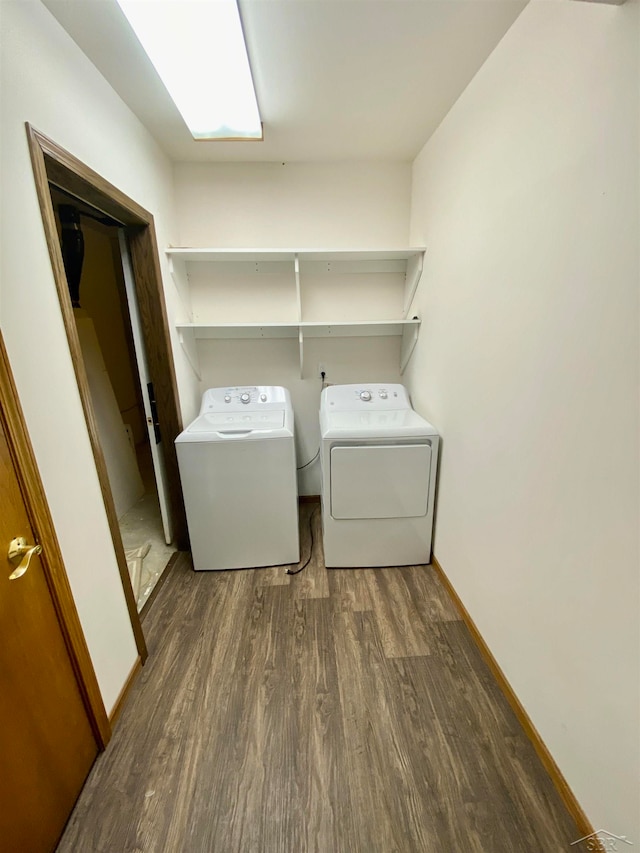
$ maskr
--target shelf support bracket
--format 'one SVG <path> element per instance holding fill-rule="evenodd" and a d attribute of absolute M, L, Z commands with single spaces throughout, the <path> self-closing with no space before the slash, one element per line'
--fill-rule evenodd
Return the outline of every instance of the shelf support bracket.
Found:
<path fill-rule="evenodd" d="M 297 252 L 294 255 L 294 267 L 296 291 L 297 315 L 298 323 L 302 323 L 302 299 L 301 294 L 300 271 L 299 256 Z M 303 330 L 300 325 L 298 329 L 299 355 L 300 371 L 300 378 L 304 379 L 304 339 Z"/>
<path fill-rule="evenodd" d="M 422 275 L 424 252 L 419 252 L 407 258 L 407 263 L 404 294 L 403 317 L 407 319 L 412 302 Z"/>
<path fill-rule="evenodd" d="M 299 347 L 300 373 L 300 378 L 303 379 L 304 377 L 304 335 L 303 330 L 300 326 L 298 331 Z"/>
<path fill-rule="evenodd" d="M 199 381 L 201 379 L 201 374 L 197 349 L 197 344 L 194 329 L 180 328 L 178 331 L 178 337 L 182 348 L 192 369 Z"/>
<path fill-rule="evenodd" d="M 169 271 L 180 300 L 186 315 L 188 322 L 193 322 L 193 317 L 189 288 L 189 283 L 188 274 L 184 260 L 173 256 L 169 255 L 168 260 Z"/>
<path fill-rule="evenodd" d="M 402 335 L 400 361 L 400 375 L 404 374 L 405 369 L 410 359 L 418 339 L 420 324 L 416 323 L 404 327 Z"/>
<path fill-rule="evenodd" d="M 294 258 L 294 267 L 296 291 L 297 318 L 300 323 L 302 319 L 302 301 L 301 294 L 300 271 L 299 256 L 296 252 Z"/>

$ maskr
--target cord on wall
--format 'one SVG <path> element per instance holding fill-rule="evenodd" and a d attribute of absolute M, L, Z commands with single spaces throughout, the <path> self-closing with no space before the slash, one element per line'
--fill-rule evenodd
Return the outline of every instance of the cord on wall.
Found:
<path fill-rule="evenodd" d="M 303 470 L 313 463 L 318 457 L 320 452 L 320 448 L 319 447 L 316 453 L 313 458 L 303 465 L 296 468 L 297 471 Z"/>

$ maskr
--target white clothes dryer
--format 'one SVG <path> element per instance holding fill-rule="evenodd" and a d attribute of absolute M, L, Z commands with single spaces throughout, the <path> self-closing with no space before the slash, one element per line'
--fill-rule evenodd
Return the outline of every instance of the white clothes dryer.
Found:
<path fill-rule="evenodd" d="M 222 570 L 297 563 L 299 559 L 298 511 L 293 409 L 288 390 L 279 386 L 249 386 L 209 389 L 204 393 L 198 418 L 179 435 L 175 441 L 195 570 Z"/>
<path fill-rule="evenodd" d="M 374 567 L 422 564 L 430 562 L 439 438 L 436 429 L 412 409 L 407 390 L 400 384 L 331 385 L 322 391 L 320 409 L 323 534 L 326 567 Z"/>

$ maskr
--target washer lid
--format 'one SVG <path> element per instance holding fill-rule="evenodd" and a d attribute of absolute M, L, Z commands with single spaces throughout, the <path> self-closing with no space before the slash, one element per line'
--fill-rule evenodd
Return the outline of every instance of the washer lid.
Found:
<path fill-rule="evenodd" d="M 293 433 L 286 422 L 284 410 L 245 411 L 238 412 L 212 412 L 201 415 L 177 437 L 176 443 L 239 440 L 263 439 L 283 437 L 290 437 Z"/>
<path fill-rule="evenodd" d="M 380 438 L 385 439 L 430 436 L 438 436 L 437 430 L 427 421 L 411 409 L 380 411 L 348 411 L 327 412 L 326 410 L 321 413 L 321 427 L 322 437 L 335 439 L 346 438 L 360 438 L 365 439 Z"/>
<path fill-rule="evenodd" d="M 245 430 L 268 430 L 282 428 L 284 424 L 284 411 L 266 411 L 262 413 L 253 411 L 221 413 L 217 412 L 204 414 L 196 419 L 187 430 L 194 433 L 215 431 L 217 432 Z"/>

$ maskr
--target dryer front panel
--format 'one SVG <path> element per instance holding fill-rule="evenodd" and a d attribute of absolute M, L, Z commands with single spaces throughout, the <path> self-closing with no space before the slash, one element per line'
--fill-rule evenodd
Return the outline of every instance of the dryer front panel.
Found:
<path fill-rule="evenodd" d="M 427 515 L 431 461 L 431 445 L 424 444 L 391 445 L 337 446 L 331 448 L 330 486 L 331 492 L 331 516 L 337 519 L 363 519 L 419 517 Z"/>

